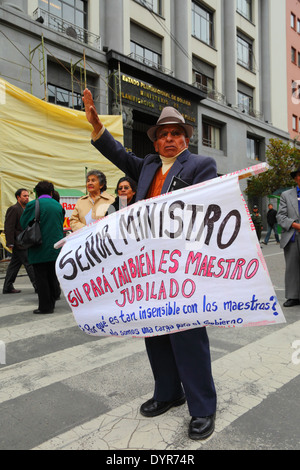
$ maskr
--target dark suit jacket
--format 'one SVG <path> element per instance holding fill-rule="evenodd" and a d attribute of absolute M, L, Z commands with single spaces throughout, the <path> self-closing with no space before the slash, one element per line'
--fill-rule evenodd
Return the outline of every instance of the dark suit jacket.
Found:
<path fill-rule="evenodd" d="M 160 157 L 156 154 L 149 154 L 144 158 L 140 158 L 131 152 L 127 152 L 123 146 L 111 136 L 111 135 L 106 129 L 102 136 L 96 141 L 92 143 L 102 154 L 122 171 L 133 179 L 138 182 L 138 186 L 136 196 L 136 201 L 145 199 L 152 181 L 158 168 L 162 165 Z M 213 178 L 217 176 L 216 165 L 215 161 L 210 157 L 193 154 L 186 148 L 179 156 L 169 171 L 162 189 L 162 194 L 166 193 L 172 180 L 173 176 L 179 177 L 189 185 L 193 185 Z"/>
<path fill-rule="evenodd" d="M 5 217 L 4 229 L 6 240 L 6 246 L 13 245 L 19 248 L 17 245 L 16 240 L 17 235 L 23 231 L 20 221 L 21 216 L 24 210 L 21 205 L 17 201 L 17 203 L 13 205 L 8 208 Z"/>
<path fill-rule="evenodd" d="M 293 189 L 283 192 L 280 199 L 280 203 L 277 215 L 277 220 L 278 224 L 282 227 L 282 232 L 281 236 L 280 243 L 281 248 L 284 248 L 288 243 L 292 237 L 295 231 L 291 226 L 293 222 L 300 222 L 299 210 L 297 193 L 297 189 L 293 187 Z"/>

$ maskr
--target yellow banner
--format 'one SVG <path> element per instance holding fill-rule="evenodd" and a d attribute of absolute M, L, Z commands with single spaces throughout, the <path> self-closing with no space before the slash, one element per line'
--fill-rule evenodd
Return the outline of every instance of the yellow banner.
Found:
<path fill-rule="evenodd" d="M 31 192 L 39 180 L 50 180 L 57 189 L 79 189 L 85 193 L 85 173 L 93 168 L 104 172 L 107 178 L 108 192 L 114 195 L 114 191 L 118 180 L 123 174 L 90 144 L 91 126 L 86 120 L 84 112 L 62 107 L 45 102 L 1 79 L 0 86 L 0 227 L 3 231 L 5 213 L 8 207 L 16 202 L 14 194 L 17 189 L 23 187 Z M 116 139 L 123 143 L 123 129 L 121 116 L 110 115 L 101 116 L 101 120 Z"/>

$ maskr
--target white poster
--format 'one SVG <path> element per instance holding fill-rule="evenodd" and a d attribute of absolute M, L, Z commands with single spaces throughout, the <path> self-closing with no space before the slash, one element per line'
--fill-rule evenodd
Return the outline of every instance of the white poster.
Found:
<path fill-rule="evenodd" d="M 241 327 L 284 323 L 285 319 L 276 297 L 250 215 L 239 186 L 239 174 L 228 175 L 150 199 L 138 202 L 74 233 L 65 239 L 56 266 L 58 278 L 78 325 L 85 333 L 93 335 L 143 337 L 174 333 L 193 328 L 206 326 L 229 327 Z"/>

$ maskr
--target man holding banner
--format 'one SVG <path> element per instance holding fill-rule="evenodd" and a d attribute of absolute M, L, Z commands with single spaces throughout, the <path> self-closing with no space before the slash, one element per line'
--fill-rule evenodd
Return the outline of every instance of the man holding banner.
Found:
<path fill-rule="evenodd" d="M 283 305 L 285 307 L 292 307 L 300 304 L 300 233 L 300 166 L 289 174 L 295 181 L 297 186 L 287 191 L 283 192 L 280 199 L 280 203 L 277 215 L 277 220 L 282 228 L 282 233 L 280 245 L 282 249 L 283 247 L 286 266 L 285 277 L 285 294 L 287 299 Z"/>
<path fill-rule="evenodd" d="M 208 335 L 205 327 L 188 329 L 174 334 L 165 334 L 144 339 L 155 382 L 155 387 L 153 397 L 141 406 L 140 412 L 143 416 L 154 417 L 164 413 L 173 407 L 179 406 L 187 401 L 191 419 L 189 427 L 189 437 L 196 440 L 205 439 L 213 433 L 214 429 L 216 406 L 216 393 L 211 370 L 211 362 Z M 86 89 L 83 97 L 87 119 L 93 127 L 92 138 L 92 143 L 99 151 L 122 171 L 138 182 L 136 201 L 151 198 L 168 192 L 174 181 L 186 186 L 194 185 L 217 177 L 216 164 L 212 158 L 193 154 L 188 150 L 189 140 L 193 133 L 193 127 L 185 123 L 184 117 L 174 108 L 169 107 L 164 108 L 155 126 L 151 127 L 147 133 L 157 153 L 148 155 L 144 158 L 140 158 L 126 151 L 124 147 L 105 129 L 98 116 L 90 91 Z"/>

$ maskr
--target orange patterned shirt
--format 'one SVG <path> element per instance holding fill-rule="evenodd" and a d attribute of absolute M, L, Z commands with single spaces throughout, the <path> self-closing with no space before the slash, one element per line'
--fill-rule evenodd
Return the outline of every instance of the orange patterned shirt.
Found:
<path fill-rule="evenodd" d="M 162 167 L 160 167 L 157 171 L 148 191 L 147 196 L 147 198 L 149 198 L 160 195 L 162 190 L 162 188 L 168 173 L 170 169 L 164 174 L 162 172 Z"/>

